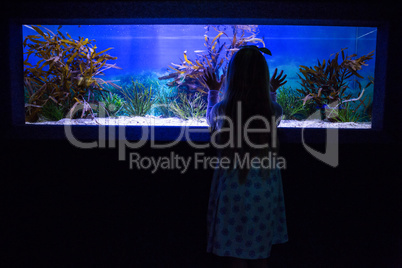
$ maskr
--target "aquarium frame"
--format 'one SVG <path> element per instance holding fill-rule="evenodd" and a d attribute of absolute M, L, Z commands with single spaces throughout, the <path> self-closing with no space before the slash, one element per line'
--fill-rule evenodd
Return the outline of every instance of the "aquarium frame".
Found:
<path fill-rule="evenodd" d="M 231 17 L 215 18 L 208 17 L 198 18 L 180 18 L 164 17 L 136 18 L 118 17 L 119 11 L 124 15 L 124 7 L 133 8 L 134 3 L 119 3 L 119 9 L 114 11 L 115 17 L 110 19 L 110 14 L 99 12 L 94 19 L 81 13 L 81 17 L 70 16 L 68 12 L 57 18 L 40 12 L 33 16 L 25 12 L 8 18 L 7 24 L 3 26 L 7 42 L 3 45 L 8 53 L 8 69 L 2 74 L 7 82 L 9 103 L 4 102 L 2 108 L 9 112 L 10 116 L 6 118 L 9 127 L 5 134 L 7 138 L 20 139 L 36 139 L 43 140 L 50 139 L 65 140 L 64 126 L 29 125 L 25 123 L 23 78 L 22 25 L 27 24 L 44 24 L 69 25 L 92 24 L 104 25 L 113 24 L 230 24 L 285 25 L 331 26 L 377 27 L 377 34 L 375 72 L 375 83 L 373 93 L 372 129 L 339 129 L 339 138 L 341 143 L 369 143 L 388 142 L 392 139 L 387 129 L 385 117 L 386 112 L 385 99 L 386 92 L 390 90 L 387 86 L 387 68 L 389 37 L 389 22 L 383 19 L 377 20 L 322 19 L 309 18 L 297 19 L 286 18 L 286 12 L 279 13 L 284 15 L 284 18 L 264 18 L 260 17 L 244 18 L 240 17 L 236 18 Z M 98 140 L 100 126 L 86 126 L 78 125 L 72 127 L 76 137 L 82 140 Z M 176 138 L 181 127 L 160 126 L 155 128 L 157 134 L 153 137 L 146 138 L 161 141 L 171 141 Z M 301 143 L 301 128 L 279 128 L 278 132 L 282 143 Z M 313 143 L 320 143 L 325 142 L 326 133 L 325 129 L 308 129 L 304 137 L 306 141 Z M 142 126 L 127 126 L 127 140 L 136 140 L 141 138 L 139 132 Z M 210 135 L 204 131 L 205 133 L 193 134 L 194 142 L 204 142 L 210 140 Z M 99 3 L 94 6 L 96 11 L 101 9 L 106 3 Z M 194 130 L 198 128 L 207 129 L 207 127 L 185 127 Z M 153 5 L 159 5 L 154 3 L 146 7 L 151 9 Z M 110 127 L 105 126 L 107 134 Z M 51 4 L 56 7 L 60 4 Z"/>

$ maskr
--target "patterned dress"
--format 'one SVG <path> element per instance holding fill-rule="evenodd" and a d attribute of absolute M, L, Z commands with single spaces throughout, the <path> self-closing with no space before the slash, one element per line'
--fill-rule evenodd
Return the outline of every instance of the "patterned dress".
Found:
<path fill-rule="evenodd" d="M 239 174 L 238 170 L 222 169 L 216 169 L 212 181 L 208 207 L 207 222 L 208 240 L 207 251 L 220 256 L 228 256 L 245 259 L 254 259 L 269 258 L 272 245 L 288 242 L 284 198 L 282 184 L 281 174 L 279 169 L 266 169 L 260 167 L 258 168 L 251 168 L 246 179 L 246 183 L 240 184 L 238 178 Z M 207 110 L 208 123 L 212 117 L 211 114 L 217 111 L 216 106 Z M 209 101 L 208 106 L 212 106 L 216 103 Z"/>

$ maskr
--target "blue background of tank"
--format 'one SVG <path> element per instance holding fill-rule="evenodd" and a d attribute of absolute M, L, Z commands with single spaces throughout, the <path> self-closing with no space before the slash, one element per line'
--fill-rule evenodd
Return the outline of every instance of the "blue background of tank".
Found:
<path fill-rule="evenodd" d="M 75 39 L 82 37 L 95 40 L 93 44 L 97 46 L 99 51 L 112 47 L 107 53 L 118 58 L 113 62 L 124 70 L 110 69 L 105 72 L 105 79 L 119 79 L 114 76 L 131 75 L 140 75 L 145 72 L 155 72 L 161 76 L 167 74 L 168 67 L 171 63 L 180 64 L 185 50 L 190 60 L 196 58 L 195 50 L 204 50 L 204 43 L 205 25 L 190 25 L 186 24 L 172 25 L 155 24 L 150 25 L 64 25 L 60 30 L 63 34 L 68 33 Z M 271 72 L 276 68 L 286 73 L 288 82 L 286 86 L 290 86 L 294 89 L 300 87 L 298 75 L 300 65 L 315 66 L 319 59 L 321 63 L 325 58 L 326 62 L 331 56 L 343 48 L 347 48 L 346 55 L 356 54 L 361 56 L 376 50 L 376 41 L 377 29 L 373 27 L 319 26 L 277 25 L 259 25 L 257 37 L 263 39 L 267 48 L 271 50 L 272 56 L 265 55 L 268 64 Z M 366 78 L 362 84 L 366 84 L 368 75 L 374 77 L 375 65 L 375 57 L 359 73 Z M 23 26 L 23 36 L 37 33 L 33 30 Z M 207 34 L 212 39 L 218 32 L 211 27 Z M 58 25 L 42 25 L 56 33 Z M 227 26 L 226 33 L 232 37 L 232 29 Z M 29 62 L 33 64 L 38 60 L 31 56 Z M 228 39 L 222 36 L 221 41 L 228 43 Z M 355 85 L 351 83 L 351 88 L 356 89 Z M 259 42 L 257 46 L 262 46 Z"/>

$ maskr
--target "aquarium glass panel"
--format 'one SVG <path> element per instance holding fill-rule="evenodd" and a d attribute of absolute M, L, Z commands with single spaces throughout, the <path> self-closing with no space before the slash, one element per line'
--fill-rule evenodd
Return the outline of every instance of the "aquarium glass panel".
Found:
<path fill-rule="evenodd" d="M 226 74 L 228 62 L 234 53 L 244 45 L 254 45 L 260 48 L 267 61 L 271 75 L 277 69 L 285 74 L 287 82 L 271 95 L 282 106 L 283 116 L 279 127 L 318 127 L 371 128 L 371 109 L 373 97 L 377 27 L 268 25 L 40 25 L 23 25 L 25 115 L 27 124 L 130 125 L 187 125 L 207 126 L 205 118 L 207 95 L 207 89 L 200 78 L 205 68 L 212 67 L 218 77 Z M 223 83 L 222 94 L 225 87 Z"/>

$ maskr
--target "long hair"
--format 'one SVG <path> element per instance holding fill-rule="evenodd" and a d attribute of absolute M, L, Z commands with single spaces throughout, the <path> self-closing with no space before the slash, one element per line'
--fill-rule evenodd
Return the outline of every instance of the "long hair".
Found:
<path fill-rule="evenodd" d="M 268 156 L 269 151 L 275 150 L 271 145 L 273 131 L 272 126 L 276 126 L 274 121 L 275 114 L 270 95 L 270 78 L 268 66 L 264 57 L 257 47 L 251 46 L 245 46 L 235 53 L 232 57 L 229 63 L 226 78 L 226 91 L 221 105 L 220 114 L 222 116 L 218 127 L 217 140 L 221 145 L 226 144 L 228 145 L 217 151 L 221 157 L 227 157 L 232 160 L 231 168 L 235 169 L 238 164 L 235 160 L 251 159 L 256 156 L 261 157 Z M 250 168 L 246 165 L 239 169 L 239 179 L 240 183 L 244 183 Z M 269 131 L 256 133 L 251 131 L 245 136 L 243 131 L 245 127 L 248 129 L 266 129 L 269 127 Z M 261 148 L 257 148 L 253 145 L 261 145 L 268 144 L 268 146 Z M 248 126 L 244 124 L 250 119 Z"/>

